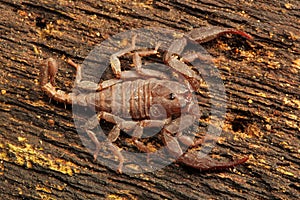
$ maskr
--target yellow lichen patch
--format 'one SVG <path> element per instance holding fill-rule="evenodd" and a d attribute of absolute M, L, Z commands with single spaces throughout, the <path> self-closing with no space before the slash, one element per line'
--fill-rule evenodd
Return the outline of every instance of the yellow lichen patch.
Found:
<path fill-rule="evenodd" d="M 295 106 L 296 105 L 299 110 L 300 108 L 300 100 L 291 100 L 292 104 L 293 102 Z"/>
<path fill-rule="evenodd" d="M 300 109 L 300 101 L 295 99 L 290 99 L 286 97 L 285 98 L 284 96 L 283 101 L 284 104 L 289 106 L 296 107 L 299 109 Z"/>
<path fill-rule="evenodd" d="M 226 51 L 227 49 L 227 51 L 231 50 L 230 44 L 229 46 L 227 43 L 226 43 L 219 41 L 218 42 L 219 49 Z"/>
<path fill-rule="evenodd" d="M 266 124 L 265 126 L 268 131 L 271 131 L 272 130 L 272 126 L 270 124 Z"/>
<path fill-rule="evenodd" d="M 299 129 L 299 128 L 298 124 L 294 121 L 286 120 L 285 123 L 286 125 L 294 129 Z"/>
<path fill-rule="evenodd" d="M 296 120 L 298 120 L 298 116 L 291 114 L 286 115 L 291 119 Z"/>
<path fill-rule="evenodd" d="M 18 141 L 23 142 L 27 140 L 27 138 L 22 137 L 18 137 Z"/>
<path fill-rule="evenodd" d="M 61 173 L 70 175 L 71 176 L 75 173 L 79 173 L 80 171 L 78 166 L 71 162 L 60 159 L 47 154 L 47 155 L 42 152 L 31 145 L 26 143 L 25 145 L 19 146 L 12 144 L 7 144 L 8 150 L 9 152 L 14 154 L 15 158 L 12 159 L 7 157 L 6 153 L 2 154 L 0 154 L 0 158 L 5 160 L 9 162 L 10 161 L 11 161 L 19 165 L 24 165 L 28 168 L 32 168 L 32 164 L 38 165 L 44 168 L 47 168 Z"/>
<path fill-rule="evenodd" d="M 285 4 L 284 5 L 286 9 L 290 9 L 294 6 L 293 5 L 289 3 L 287 3 Z"/>
<path fill-rule="evenodd" d="M 281 146 L 285 149 L 289 150 L 294 151 L 292 146 L 291 146 L 287 143 L 289 142 L 283 141 L 279 143 L 280 145 Z"/>
<path fill-rule="evenodd" d="M 0 175 L 3 175 L 4 173 L 4 165 L 2 161 L 0 161 Z"/>
<path fill-rule="evenodd" d="M 266 94 L 261 92 L 257 92 L 256 95 L 261 97 L 266 98 Z"/>
<path fill-rule="evenodd" d="M 56 200 L 56 199 L 47 195 L 39 193 L 41 194 L 39 194 L 40 198 L 40 199 L 47 200 Z"/>
<path fill-rule="evenodd" d="M 262 138 L 264 136 L 264 132 L 262 131 L 261 130 L 258 126 L 257 124 L 250 124 L 245 130 L 246 134 L 250 137 L 254 136 L 258 138 Z"/>
<path fill-rule="evenodd" d="M 282 167 L 278 167 L 277 169 L 276 167 L 276 171 L 277 171 L 283 174 L 294 177 L 295 175 L 291 172 L 287 171 L 283 168 Z"/>
<path fill-rule="evenodd" d="M 262 149 L 262 147 L 260 145 L 256 144 L 249 144 L 248 147 L 249 145 L 249 149 Z"/>
<path fill-rule="evenodd" d="M 271 166 L 267 165 L 265 160 L 263 159 L 259 159 L 256 161 L 259 161 L 255 164 L 258 166 L 262 167 L 266 169 L 271 169 Z"/>
<path fill-rule="evenodd" d="M 54 190 L 56 189 L 61 191 L 66 188 L 67 184 L 59 185 L 48 184 L 44 185 L 37 184 L 35 188 L 38 193 L 41 197 L 46 197 L 41 199 L 54 199 L 51 197 L 47 196 L 47 194 L 52 194 L 53 192 L 52 193 L 53 188 Z"/>
<path fill-rule="evenodd" d="M 42 191 L 46 193 L 50 193 L 48 194 L 52 193 L 51 189 L 38 185 L 36 187 L 37 192 L 38 191 Z"/>
<path fill-rule="evenodd" d="M 56 23 L 59 25 L 62 25 L 67 26 L 67 22 L 65 20 L 59 19 L 57 21 L 56 19 Z"/>
<path fill-rule="evenodd" d="M 111 194 L 107 196 L 107 199 L 110 200 L 124 200 L 127 198 L 121 197 L 120 196 L 113 194 Z"/>
<path fill-rule="evenodd" d="M 300 70 L 300 58 L 295 60 L 294 59 L 292 66 Z"/>
<path fill-rule="evenodd" d="M 32 45 L 33 50 L 36 55 L 40 55 L 41 53 L 41 51 L 34 45 Z"/>
<path fill-rule="evenodd" d="M 22 195 L 23 193 L 22 189 L 18 187 L 17 190 L 18 190 L 18 194 Z"/>
<path fill-rule="evenodd" d="M 42 37 L 45 37 L 50 35 L 53 36 L 61 36 L 64 34 L 60 31 L 59 31 L 57 27 L 52 23 L 52 22 L 48 24 L 45 26 L 47 27 L 42 30 L 37 30 L 38 34 Z"/>
<path fill-rule="evenodd" d="M 129 190 L 122 190 L 121 189 L 120 194 L 123 194 L 129 197 L 122 197 L 121 195 L 115 194 L 111 194 L 107 195 L 106 199 L 111 200 L 128 200 L 126 199 L 136 200 L 137 198 L 132 195 Z"/>
<path fill-rule="evenodd" d="M 151 6 L 152 2 L 153 1 L 147 1 L 143 2 L 133 2 L 133 4 L 140 7 L 149 9 L 153 9 L 153 6 Z"/>
<path fill-rule="evenodd" d="M 64 184 L 62 185 L 54 185 L 53 187 L 61 191 L 65 189 L 67 185 L 68 184 Z"/>
<path fill-rule="evenodd" d="M 35 107 L 41 107 L 45 106 L 45 102 L 40 100 L 36 101 L 33 102 L 32 100 L 28 100 L 24 99 L 23 102 L 31 105 Z"/>

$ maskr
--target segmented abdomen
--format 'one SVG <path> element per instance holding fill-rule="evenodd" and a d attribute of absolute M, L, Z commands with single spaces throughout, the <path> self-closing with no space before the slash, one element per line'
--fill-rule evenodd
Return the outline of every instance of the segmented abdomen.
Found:
<path fill-rule="evenodd" d="M 108 88 L 100 91 L 96 94 L 96 98 L 95 105 L 97 111 L 104 111 L 109 112 L 115 115 L 123 118 L 134 119 L 145 119 L 149 117 L 149 109 L 151 98 L 151 81 L 142 79 L 138 79 L 133 81 L 127 81 L 119 83 Z"/>

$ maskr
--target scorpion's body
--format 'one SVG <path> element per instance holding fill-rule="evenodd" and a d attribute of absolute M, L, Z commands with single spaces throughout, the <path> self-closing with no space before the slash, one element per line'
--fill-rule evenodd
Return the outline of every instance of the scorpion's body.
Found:
<path fill-rule="evenodd" d="M 155 113 L 156 110 L 151 109 L 153 104 L 154 105 L 160 104 L 167 111 L 165 117 L 169 117 L 177 115 L 182 111 L 190 100 L 188 97 L 191 96 L 190 91 L 186 88 L 174 81 L 164 80 L 152 79 L 139 79 L 117 83 L 100 91 L 95 91 L 74 95 L 74 93 L 67 94 L 63 91 L 55 89 L 49 82 L 43 86 L 43 90 L 56 101 L 69 104 L 76 102 L 77 105 L 94 108 L 98 112 L 104 112 L 111 113 L 122 118 L 127 119 L 139 120 L 144 119 L 154 119 L 163 117 Z M 171 96 L 175 94 L 170 91 L 171 87 L 176 88 L 176 99 Z"/>
<path fill-rule="evenodd" d="M 126 81 L 116 84 L 97 93 L 91 94 L 87 94 L 86 98 L 90 101 L 88 104 L 95 102 L 96 111 L 103 111 L 111 113 L 122 118 L 129 119 L 138 120 L 145 119 L 149 119 L 155 117 L 151 113 L 151 105 L 159 103 L 164 103 L 163 100 L 167 100 L 172 93 L 167 93 L 165 94 L 167 98 L 155 95 L 155 88 L 162 85 L 175 85 L 178 83 L 166 80 L 146 79 L 137 79 L 132 81 Z M 167 117 L 169 117 L 171 113 L 176 115 L 180 110 L 180 105 L 174 102 L 165 110 L 169 111 Z"/>
<path fill-rule="evenodd" d="M 219 162 L 206 157 L 200 157 L 196 152 L 182 152 L 179 142 L 189 146 L 195 146 L 201 143 L 181 134 L 183 128 L 178 128 L 180 123 L 184 124 L 185 128 L 191 125 L 199 116 L 194 108 L 196 104 L 191 97 L 191 87 L 196 88 L 193 84 L 189 85 L 185 85 L 169 79 L 161 78 L 165 76 L 157 71 L 142 69 L 141 60 L 141 56 L 143 56 L 157 53 L 158 46 L 152 51 L 134 53 L 134 62 L 137 70 L 135 79 L 132 79 L 132 73 L 122 72 L 118 57 L 135 50 L 135 35 L 132 41 L 132 46 L 116 53 L 111 56 L 111 63 L 112 69 L 117 78 L 105 81 L 99 84 L 87 82 L 81 85 L 87 85 L 87 91 L 82 93 L 66 93 L 60 90 L 56 90 L 54 86 L 54 77 L 57 70 L 57 64 L 51 57 L 41 70 L 41 77 L 40 81 L 43 91 L 54 100 L 68 104 L 74 104 L 94 108 L 97 113 L 97 120 L 103 119 L 116 125 L 108 135 L 108 140 L 113 142 L 118 138 L 120 130 L 129 130 L 133 131 L 133 140 L 141 151 L 149 152 L 148 148 L 138 140 L 142 136 L 144 127 L 163 127 L 162 132 L 165 144 L 167 144 L 170 151 L 179 157 L 178 161 L 194 168 L 205 170 L 219 168 L 228 168 L 246 162 L 247 157 L 231 162 Z M 225 33 L 231 33 L 238 34 L 251 40 L 251 36 L 241 31 L 217 27 L 206 27 L 193 30 L 180 39 L 172 43 L 169 50 L 165 55 L 164 60 L 171 68 L 189 80 L 198 78 L 194 71 L 190 69 L 186 64 L 172 54 L 180 55 L 184 48 L 188 40 L 196 40 L 200 42 L 205 42 Z M 93 120 L 87 122 L 86 132 L 96 145 L 94 156 L 96 160 L 100 147 L 100 143 L 92 129 L 96 126 Z M 120 161 L 118 171 L 121 172 L 124 160 L 122 155 L 116 146 L 112 145 L 112 149 Z M 69 60 L 69 64 L 77 68 L 77 80 L 76 84 L 80 86 L 81 78 L 81 67 Z M 196 59 L 200 59 L 201 55 L 197 54 L 190 55 L 185 55 L 184 60 L 190 62 Z M 175 117 L 180 116 L 180 119 Z"/>

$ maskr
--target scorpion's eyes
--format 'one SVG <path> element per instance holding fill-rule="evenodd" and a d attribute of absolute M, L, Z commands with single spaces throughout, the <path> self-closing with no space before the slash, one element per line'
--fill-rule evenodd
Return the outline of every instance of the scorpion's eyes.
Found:
<path fill-rule="evenodd" d="M 176 99 L 175 98 L 175 94 L 174 93 L 170 93 L 169 95 L 169 99 L 172 100 Z"/>

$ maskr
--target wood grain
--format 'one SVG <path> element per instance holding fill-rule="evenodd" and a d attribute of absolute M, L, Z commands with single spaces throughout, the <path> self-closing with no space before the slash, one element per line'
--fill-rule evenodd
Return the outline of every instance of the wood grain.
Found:
<path fill-rule="evenodd" d="M 299 33 L 300 27 L 300 4 L 298 0 L 250 1 L 222 0 L 186 1 L 99 1 L 95 0 L 79 1 L 68 1 L 0 0 L 1 17 L 0 24 L 0 112 L 0 196 L 4 199 L 300 199 L 299 173 L 300 113 L 300 37 Z M 83 145 L 74 127 L 71 108 L 48 100 L 38 86 L 39 67 L 44 58 L 53 57 L 61 61 L 57 79 L 57 86 L 70 92 L 75 77 L 73 69 L 67 66 L 63 59 L 71 58 L 80 64 L 95 45 L 117 33 L 135 28 L 150 26 L 166 27 L 182 32 L 205 25 L 213 25 L 236 28 L 247 32 L 256 39 L 252 42 L 247 41 L 238 36 L 225 36 L 202 45 L 216 58 L 216 64 L 221 73 L 226 89 L 228 106 L 222 135 L 212 154 L 216 159 L 228 160 L 250 154 L 250 159 L 247 163 L 232 170 L 217 172 L 199 172 L 174 163 L 156 172 L 134 175 L 118 174 L 106 167 L 93 162 L 92 156 Z"/>

